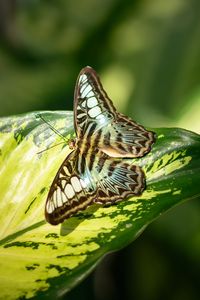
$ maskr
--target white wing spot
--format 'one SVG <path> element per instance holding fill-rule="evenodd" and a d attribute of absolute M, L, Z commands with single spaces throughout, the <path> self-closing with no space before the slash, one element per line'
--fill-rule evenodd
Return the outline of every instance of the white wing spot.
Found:
<path fill-rule="evenodd" d="M 72 177 L 71 179 L 71 183 L 73 187 L 76 192 L 80 192 L 82 189 L 79 179 L 76 177 Z"/>
<path fill-rule="evenodd" d="M 98 103 L 97 99 L 94 97 L 92 97 L 88 99 L 87 101 L 87 105 L 90 109 L 91 108 L 97 105 Z"/>
<path fill-rule="evenodd" d="M 62 198 L 62 192 L 60 188 L 58 188 L 57 191 L 57 206 L 60 207 L 63 205 Z"/>
<path fill-rule="evenodd" d="M 79 80 L 79 84 L 84 81 L 87 80 L 87 76 L 84 74 L 80 76 Z"/>
<path fill-rule="evenodd" d="M 66 183 L 66 181 L 64 180 L 62 180 L 61 183 L 63 190 L 64 190 Z"/>
<path fill-rule="evenodd" d="M 83 91 L 81 96 L 83 97 L 83 98 L 87 96 L 90 91 L 92 90 L 92 88 L 89 84 Z"/>
<path fill-rule="evenodd" d="M 84 177 L 81 183 L 82 184 L 84 185 L 84 188 L 92 187 L 91 182 L 87 175 L 85 176 Z"/>
<path fill-rule="evenodd" d="M 50 214 L 54 211 L 54 207 L 52 203 L 50 202 L 52 201 L 49 201 L 46 207 L 47 212 Z"/>
<path fill-rule="evenodd" d="M 68 202 L 67 205 L 69 203 L 68 199 L 65 194 L 65 193 L 62 194 L 63 197 L 63 201 L 64 203 Z"/>
<path fill-rule="evenodd" d="M 70 176 L 70 174 L 67 167 L 65 165 L 63 168 L 64 171 L 67 176 Z"/>
<path fill-rule="evenodd" d="M 103 124 L 107 122 L 107 118 L 102 114 L 100 114 L 95 118 L 100 122 L 98 123 Z"/>
<path fill-rule="evenodd" d="M 80 88 L 80 93 L 82 93 L 87 86 L 87 83 L 84 83 Z"/>
<path fill-rule="evenodd" d="M 94 97 L 95 96 L 93 90 L 92 90 L 88 93 L 87 97 L 89 98 L 90 97 Z"/>
<path fill-rule="evenodd" d="M 85 113 L 80 113 L 82 114 L 77 114 L 77 118 L 79 119 L 85 116 Z"/>
<path fill-rule="evenodd" d="M 57 196 L 57 190 L 55 190 L 55 192 L 53 194 L 52 198 L 54 205 L 56 204 Z"/>
<path fill-rule="evenodd" d="M 84 188 L 88 187 L 87 186 L 87 184 L 85 183 L 86 182 L 81 179 L 80 180 L 81 186 Z"/>
<path fill-rule="evenodd" d="M 85 108 L 86 106 L 86 102 L 85 100 L 82 104 L 82 107 Z"/>
<path fill-rule="evenodd" d="M 101 109 L 97 106 L 95 107 L 93 107 L 93 108 L 88 111 L 90 112 L 88 112 L 90 117 L 93 118 L 94 118 L 101 113 Z"/>
<path fill-rule="evenodd" d="M 71 185 L 72 184 L 67 184 L 65 188 L 65 192 L 66 196 L 70 199 L 75 195 L 75 193 Z"/>

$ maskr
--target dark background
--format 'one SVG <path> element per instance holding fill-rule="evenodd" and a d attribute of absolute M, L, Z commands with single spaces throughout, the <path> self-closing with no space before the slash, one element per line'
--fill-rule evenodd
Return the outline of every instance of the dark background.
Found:
<path fill-rule="evenodd" d="M 163 127 L 176 126 L 200 132 L 200 1 L 196 0 L 133 0 L 95 0 L 0 0 L 0 116 L 4 116 L 36 110 L 73 110 L 73 95 L 76 78 L 81 68 L 89 64 L 98 72 L 109 95 L 118 109 L 146 126 L 153 127 L 159 126 Z M 105 257 L 94 273 L 64 298 L 71 300 L 76 299 L 99 300 L 138 299 L 143 300 L 170 299 L 195 300 L 200 298 L 200 208 L 199 201 L 195 200 L 181 205 L 161 217 L 150 226 L 133 244 L 118 252 Z"/>

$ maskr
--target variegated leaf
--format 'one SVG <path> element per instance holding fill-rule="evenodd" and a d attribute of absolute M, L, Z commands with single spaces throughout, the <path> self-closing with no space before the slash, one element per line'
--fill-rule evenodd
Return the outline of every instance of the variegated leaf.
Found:
<path fill-rule="evenodd" d="M 58 144 L 62 141 L 36 114 L 32 113 L 20 116 L 0 119 L 0 207 L 1 213 L 0 218 L 1 226 L 0 271 L 1 269 L 0 299 L 57 299 L 79 282 L 91 271 L 106 253 L 122 248 L 135 239 L 150 222 L 175 205 L 187 199 L 198 197 L 200 193 L 199 180 L 200 158 L 200 139 L 198 135 L 182 129 L 155 129 L 157 140 L 152 150 L 147 156 L 137 159 L 124 159 L 129 166 L 136 164 L 143 168 L 147 179 L 147 187 L 141 196 L 127 199 L 114 206 L 104 207 L 96 204 L 65 221 L 62 225 L 52 226 L 44 221 L 44 207 L 48 191 L 55 173 L 70 150 L 67 144 Z M 43 112 L 43 116 L 68 139 L 73 138 L 73 113 L 59 112 Z M 40 151 L 57 144 L 59 145 L 44 152 Z"/>

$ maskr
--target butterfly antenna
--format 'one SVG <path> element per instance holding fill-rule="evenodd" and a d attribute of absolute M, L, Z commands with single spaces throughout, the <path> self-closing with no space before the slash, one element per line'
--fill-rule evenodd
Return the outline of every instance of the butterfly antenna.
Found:
<path fill-rule="evenodd" d="M 37 153 L 38 155 L 53 148 L 60 145 L 65 143 L 66 142 L 61 142 L 57 144 L 45 149 L 38 152 Z"/>
<path fill-rule="evenodd" d="M 64 140 L 66 141 L 64 142 L 66 142 L 70 141 L 67 139 L 56 129 L 47 121 L 45 120 L 41 114 L 37 114 L 38 117 L 51 128 L 52 132 L 53 131 Z"/>

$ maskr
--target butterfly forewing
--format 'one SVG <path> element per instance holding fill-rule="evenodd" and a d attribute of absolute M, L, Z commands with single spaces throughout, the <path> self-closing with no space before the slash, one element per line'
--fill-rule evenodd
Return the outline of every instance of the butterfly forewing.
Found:
<path fill-rule="evenodd" d="M 155 138 L 153 132 L 147 130 L 142 126 L 125 116 L 117 112 L 103 88 L 98 76 L 92 68 L 86 67 L 80 73 L 76 83 L 74 101 L 74 123 L 76 135 L 77 136 L 74 150 L 66 159 L 59 170 L 51 186 L 47 200 L 46 205 L 45 213 L 47 221 L 52 224 L 57 224 L 93 203 L 107 204 L 122 200 L 128 196 L 133 195 L 140 195 L 143 191 L 145 187 L 145 177 L 141 168 L 123 161 L 120 157 L 141 157 L 150 151 Z"/>
<path fill-rule="evenodd" d="M 74 102 L 74 111 L 75 129 L 78 137 L 83 136 L 87 129 L 88 125 L 92 123 L 96 125 L 95 131 L 96 130 L 105 126 L 113 121 L 112 120 L 116 117 L 116 111 L 111 101 L 104 90 L 96 72 L 90 67 L 85 67 L 80 73 L 76 85 L 75 89 Z"/>

